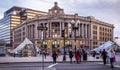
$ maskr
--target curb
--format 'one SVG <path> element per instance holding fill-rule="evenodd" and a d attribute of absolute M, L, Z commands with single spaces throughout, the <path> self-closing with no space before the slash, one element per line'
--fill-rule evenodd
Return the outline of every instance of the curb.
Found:
<path fill-rule="evenodd" d="M 8 64 L 21 63 L 43 63 L 42 61 L 40 62 L 0 62 L 0 64 Z M 70 61 L 57 61 L 57 63 L 70 63 Z M 101 61 L 80 61 L 83 62 L 103 62 Z M 47 61 L 47 62 L 43 62 L 45 63 L 53 63 L 53 61 Z M 77 61 L 72 61 L 75 62 Z"/>

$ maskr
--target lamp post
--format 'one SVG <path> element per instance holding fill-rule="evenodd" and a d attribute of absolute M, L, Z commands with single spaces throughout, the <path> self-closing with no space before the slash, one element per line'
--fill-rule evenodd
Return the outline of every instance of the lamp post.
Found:
<path fill-rule="evenodd" d="M 74 32 L 74 38 L 75 44 L 74 42 L 75 48 L 75 54 L 76 52 L 76 30 L 78 30 L 79 26 L 77 25 L 81 23 L 80 22 L 78 19 L 77 21 L 73 20 L 71 21 L 72 29 Z"/>
<path fill-rule="evenodd" d="M 41 34 L 42 45 L 43 45 L 43 42 L 45 37 L 45 32 L 43 32 L 47 30 L 46 23 L 45 23 L 45 26 L 43 26 L 43 24 L 41 24 L 40 26 L 37 27 L 37 30 L 41 30 L 42 31 L 42 34 Z M 43 53 L 44 50 L 42 50 L 42 62 L 43 62 L 43 66 L 42 66 L 43 70 L 44 70 L 44 54 Z M 43 47 L 45 47 L 43 46 Z"/>
<path fill-rule="evenodd" d="M 60 37 L 63 37 L 64 41 L 64 52 L 63 61 L 66 61 L 66 56 L 65 45 L 65 29 L 63 29 L 62 32 L 62 36 Z"/>

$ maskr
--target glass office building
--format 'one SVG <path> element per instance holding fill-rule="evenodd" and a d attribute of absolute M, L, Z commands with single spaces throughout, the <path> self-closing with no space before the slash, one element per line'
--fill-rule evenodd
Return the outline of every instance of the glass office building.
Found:
<path fill-rule="evenodd" d="M 18 25 L 22 23 L 23 22 L 28 19 L 33 18 L 37 15 L 45 15 L 46 13 L 47 12 L 38 11 L 26 8 L 14 6 L 8 10 L 4 12 L 4 16 L 1 20 L 0 18 L 0 39 L 5 41 L 8 47 L 12 47 L 13 39 L 13 28 Z"/>
<path fill-rule="evenodd" d="M 4 39 L 6 42 L 6 43 L 10 43 L 10 16 L 6 17 L 5 18 L 0 20 L 0 39 Z"/>

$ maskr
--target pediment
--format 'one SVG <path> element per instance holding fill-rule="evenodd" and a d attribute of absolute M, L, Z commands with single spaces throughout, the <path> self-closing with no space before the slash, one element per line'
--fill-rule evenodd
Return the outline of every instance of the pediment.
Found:
<path fill-rule="evenodd" d="M 49 19 L 54 20 L 58 20 L 63 18 L 60 16 L 50 16 Z"/>

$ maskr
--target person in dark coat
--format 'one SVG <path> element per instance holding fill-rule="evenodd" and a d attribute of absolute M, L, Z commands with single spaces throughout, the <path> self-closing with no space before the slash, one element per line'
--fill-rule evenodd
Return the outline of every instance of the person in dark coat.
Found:
<path fill-rule="evenodd" d="M 72 50 L 70 49 L 69 53 L 70 63 L 72 63 L 72 59 L 74 55 L 73 54 Z"/>
<path fill-rule="evenodd" d="M 44 49 L 43 53 L 45 57 L 46 60 L 47 53 Z"/>
<path fill-rule="evenodd" d="M 80 52 L 78 49 L 77 52 L 75 54 L 76 61 L 78 64 L 81 57 Z"/>
<path fill-rule="evenodd" d="M 104 65 L 106 64 L 107 53 L 104 48 L 101 55 L 102 56 Z"/>
<path fill-rule="evenodd" d="M 56 63 L 57 53 L 54 51 L 52 55 L 53 61 L 53 63 Z"/>
<path fill-rule="evenodd" d="M 93 51 L 92 55 L 95 59 L 96 52 L 97 51 Z"/>
<path fill-rule="evenodd" d="M 83 48 L 82 50 L 83 60 L 86 61 L 87 59 L 87 54 L 85 50 Z"/>

